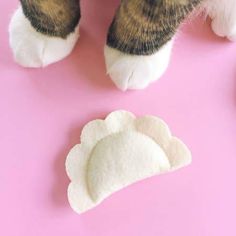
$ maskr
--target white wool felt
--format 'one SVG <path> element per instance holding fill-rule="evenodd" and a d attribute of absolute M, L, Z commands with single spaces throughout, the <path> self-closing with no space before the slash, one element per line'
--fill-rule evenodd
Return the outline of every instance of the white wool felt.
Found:
<path fill-rule="evenodd" d="M 100 203 L 107 197 L 113 193 L 131 184 L 143 179 L 180 168 L 191 163 L 191 154 L 187 147 L 178 139 L 172 136 L 167 124 L 158 117 L 148 116 L 137 118 L 131 113 L 124 111 L 115 111 L 107 116 L 106 120 L 95 120 L 88 123 L 83 129 L 81 136 L 81 143 L 75 146 L 69 153 L 66 160 L 66 170 L 71 182 L 68 188 L 68 197 L 71 207 L 78 213 L 82 213 L 94 207 Z"/>
<path fill-rule="evenodd" d="M 67 38 L 63 39 L 58 37 L 54 37 L 48 36 L 36 31 L 32 26 L 28 19 L 25 16 L 21 7 L 19 7 L 16 11 L 11 20 L 9 27 L 10 43 L 14 56 L 16 62 L 21 65 L 25 67 L 31 67 L 35 68 L 39 67 L 43 67 L 55 62 L 61 60 L 70 54 L 74 47 L 76 43 L 79 36 L 79 29 L 78 25 L 73 33 L 69 34 Z"/>
<path fill-rule="evenodd" d="M 236 1 L 234 0 L 206 0 L 203 4 L 207 12 L 212 19 L 212 28 L 215 33 L 219 36 L 224 37 L 226 37 L 231 40 L 234 41 L 236 40 Z"/>
<path fill-rule="evenodd" d="M 123 53 L 116 49 L 106 46 L 105 45 L 104 52 L 107 71 L 113 81 L 118 88 L 124 91 L 128 89 L 142 89 L 148 86 L 152 82 L 160 78 L 166 70 L 168 66 L 170 59 L 171 51 L 173 43 L 173 40 L 171 40 L 155 53 L 151 55 L 145 56 L 131 55 Z"/>

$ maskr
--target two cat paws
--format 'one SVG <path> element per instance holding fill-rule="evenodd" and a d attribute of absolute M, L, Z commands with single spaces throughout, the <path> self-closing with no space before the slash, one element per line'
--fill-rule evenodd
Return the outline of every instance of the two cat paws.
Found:
<path fill-rule="evenodd" d="M 78 28 L 65 39 L 47 36 L 36 31 L 32 26 L 28 19 L 24 15 L 21 6 L 15 13 L 11 20 L 9 28 L 10 44 L 16 62 L 25 67 L 31 67 L 35 68 L 39 67 L 43 67 L 60 60 L 64 58 L 71 53 L 76 43 L 79 36 L 79 32 Z M 156 53 L 150 56 L 132 56 L 106 46 L 105 49 L 105 58 L 107 67 L 107 71 L 118 88 L 122 90 L 133 89 L 140 89 L 144 88 L 153 81 L 161 76 L 167 68 L 171 51 L 172 43 L 170 42 Z"/>
<path fill-rule="evenodd" d="M 78 28 L 65 39 L 47 36 L 40 33 L 35 30 L 23 13 L 22 8 L 19 8 L 14 15 L 9 26 L 10 43 L 16 62 L 25 67 L 43 67 L 60 60 L 64 58 L 71 53 L 76 43 L 79 36 L 79 30 Z M 128 89 L 142 89 L 146 87 L 151 83 L 161 77 L 167 68 L 169 63 L 173 41 L 173 40 L 162 47 L 159 51 L 152 55 L 146 56 L 138 56 L 126 54 L 110 47 L 106 46 L 104 50 L 107 72 L 117 87 L 124 91 Z M 212 28 L 215 33 L 220 36 L 229 38 L 231 40 L 236 40 L 236 19 L 229 20 L 212 17 Z"/>
<path fill-rule="evenodd" d="M 79 32 L 78 28 L 65 39 L 58 38 L 54 37 L 50 37 L 42 34 L 38 32 L 32 27 L 30 22 L 25 16 L 21 7 L 20 6 L 15 13 L 12 18 L 9 26 L 10 46 L 13 52 L 14 57 L 16 62 L 21 65 L 25 67 L 31 67 L 35 68 L 39 67 L 43 67 L 60 60 L 70 54 L 74 47 L 76 43 L 79 36 Z"/>

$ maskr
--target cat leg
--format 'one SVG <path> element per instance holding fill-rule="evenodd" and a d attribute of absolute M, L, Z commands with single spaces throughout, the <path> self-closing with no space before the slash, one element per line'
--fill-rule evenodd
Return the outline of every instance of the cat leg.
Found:
<path fill-rule="evenodd" d="M 202 0 L 122 0 L 120 6 L 110 27 L 105 48 L 105 59 L 108 73 L 118 88 L 122 90 L 133 89 L 140 89 L 144 88 L 154 81 L 161 77 L 167 68 L 169 63 L 171 51 L 173 43 L 173 38 L 179 25 L 185 18 L 197 5 Z"/>
<path fill-rule="evenodd" d="M 78 0 L 21 0 L 21 5 L 12 17 L 9 27 L 10 43 L 14 56 L 16 62 L 25 67 L 42 67 L 58 61 L 70 54 L 74 47 L 79 36 L 79 29 L 78 25 L 80 18 L 80 9 Z"/>
<path fill-rule="evenodd" d="M 203 4 L 205 4 L 206 10 L 209 15 L 212 19 L 212 28 L 213 30 L 218 36 L 225 37 L 233 41 L 236 41 L 236 1 L 234 0 L 208 0 Z"/>

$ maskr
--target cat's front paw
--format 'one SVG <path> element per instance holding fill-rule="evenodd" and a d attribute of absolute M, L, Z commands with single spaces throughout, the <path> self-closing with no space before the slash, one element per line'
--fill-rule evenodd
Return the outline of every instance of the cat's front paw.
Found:
<path fill-rule="evenodd" d="M 219 17 L 213 18 L 211 25 L 213 30 L 215 34 L 221 37 L 225 37 L 232 41 L 236 41 L 236 16 L 234 16 L 234 19 L 222 19 Z"/>
<path fill-rule="evenodd" d="M 206 0 L 206 10 L 212 20 L 211 27 L 215 34 L 221 37 L 225 37 L 229 39 L 229 40 L 236 41 L 236 4 L 235 0 L 229 0 L 225 1 L 219 0 L 211 1 L 213 0 Z"/>
<path fill-rule="evenodd" d="M 124 91 L 128 89 L 142 89 L 148 86 L 152 82 L 160 78 L 166 70 L 168 66 L 172 47 L 173 41 L 170 41 L 157 52 L 154 54 L 146 56 L 131 55 L 123 53 L 117 50 L 110 47 L 106 46 L 104 51 L 107 70 L 107 72 L 115 84 L 118 88 Z"/>
<path fill-rule="evenodd" d="M 31 67 L 35 68 L 39 67 L 43 67 L 60 60 L 64 58 L 70 54 L 74 47 L 79 36 L 79 32 L 78 28 L 65 39 L 54 37 L 48 36 L 36 31 L 28 20 L 23 13 L 21 6 L 15 13 L 12 18 L 9 27 L 10 43 L 14 56 L 16 62 L 25 67 Z"/>

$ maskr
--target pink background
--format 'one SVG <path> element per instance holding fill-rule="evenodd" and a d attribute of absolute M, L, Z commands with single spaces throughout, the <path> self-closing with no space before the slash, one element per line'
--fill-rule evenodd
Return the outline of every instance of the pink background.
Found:
<path fill-rule="evenodd" d="M 43 69 L 34 70 L 22 68 L 14 63 L 8 44 L 7 29 L 10 17 L 17 4 L 16 0 L 0 2 L 0 134 L 0 235 L 13 236 L 81 235 L 86 236 L 146 235 L 151 236 L 209 236 L 236 235 L 235 223 L 236 201 L 235 181 L 236 177 L 236 45 L 214 35 L 210 30 L 209 23 L 196 20 L 184 26 L 176 42 L 170 67 L 163 78 L 145 90 L 123 93 L 116 89 L 105 72 L 103 49 L 107 28 L 111 20 L 118 1 L 103 0 L 99 1 L 83 1 L 82 7 L 81 38 L 73 54 L 63 61 Z M 189 167 L 170 174 L 152 178 L 125 189 L 112 196 L 97 208 L 83 215 L 76 215 L 68 205 L 66 192 L 69 181 L 64 170 L 65 157 L 71 147 L 79 141 L 81 128 L 91 119 L 104 117 L 110 112 L 120 108 L 129 110 L 138 115 L 151 114 L 160 116 L 169 124 L 173 132 L 185 142 L 193 152 L 193 163 Z"/>

